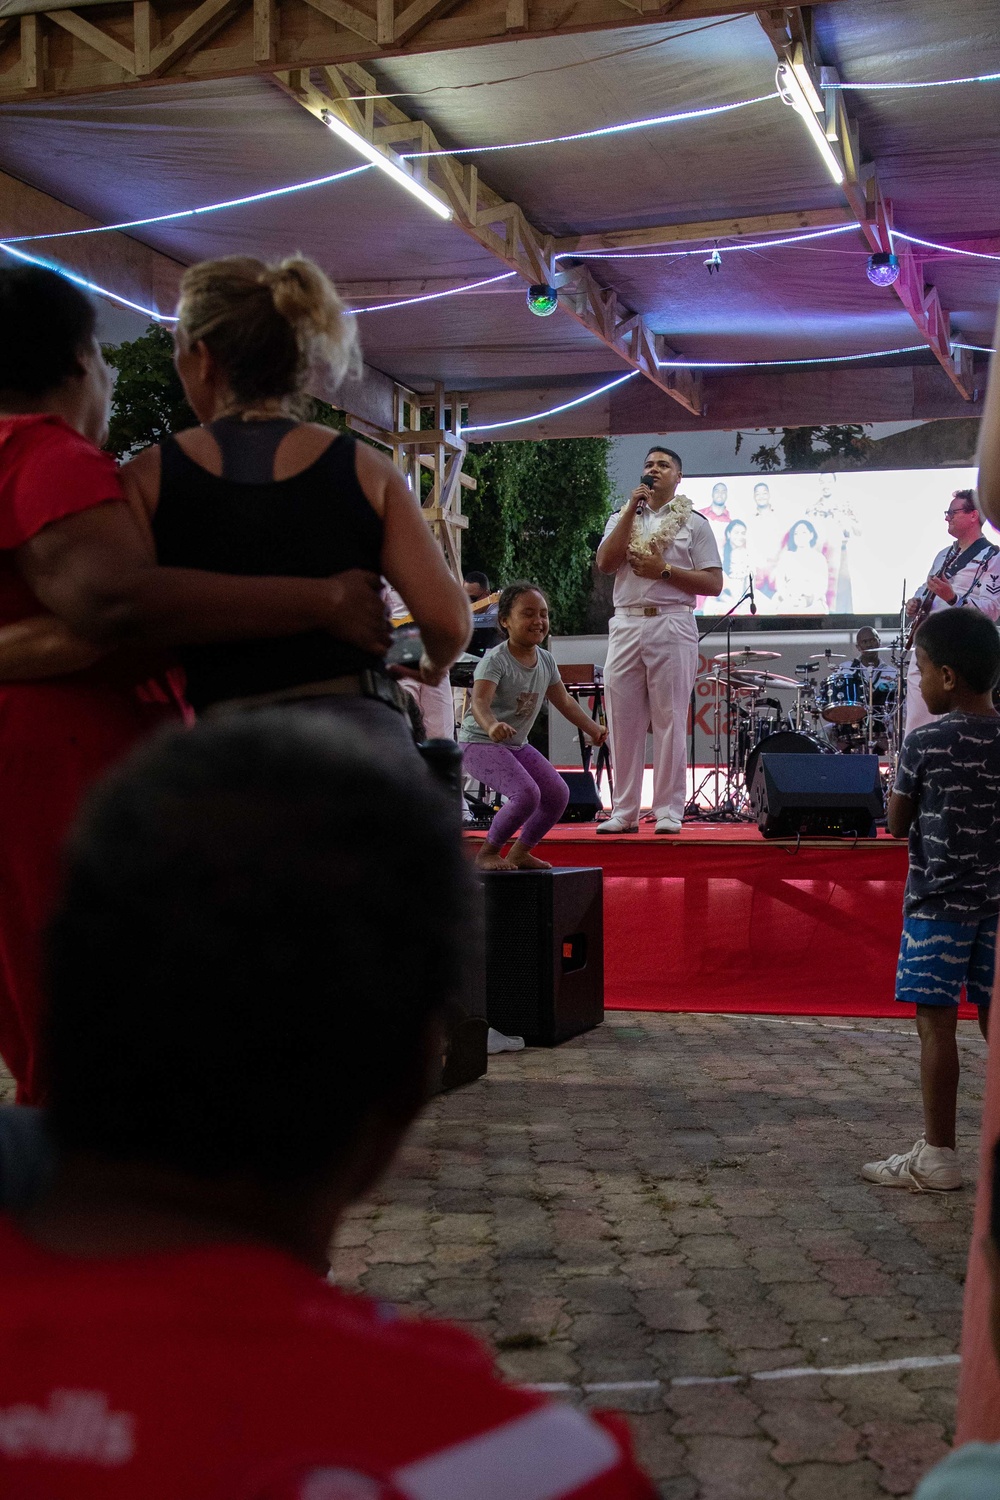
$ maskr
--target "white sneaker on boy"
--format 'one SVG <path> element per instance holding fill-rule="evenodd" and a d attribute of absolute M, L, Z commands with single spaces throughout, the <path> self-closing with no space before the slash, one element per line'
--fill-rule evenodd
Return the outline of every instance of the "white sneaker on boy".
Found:
<path fill-rule="evenodd" d="M 921 1137 L 909 1151 L 893 1155 L 883 1160 L 864 1164 L 861 1175 L 868 1181 L 887 1186 L 906 1188 L 916 1191 L 951 1191 L 962 1187 L 962 1176 L 956 1151 L 950 1148 L 929 1146 L 925 1139 Z"/>

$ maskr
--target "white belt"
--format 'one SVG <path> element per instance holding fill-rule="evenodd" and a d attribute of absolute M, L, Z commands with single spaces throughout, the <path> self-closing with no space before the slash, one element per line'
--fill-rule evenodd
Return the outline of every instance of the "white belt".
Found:
<path fill-rule="evenodd" d="M 614 612 L 617 617 L 651 617 L 674 612 L 693 612 L 693 607 L 679 602 L 675 603 L 645 606 L 617 606 Z"/>

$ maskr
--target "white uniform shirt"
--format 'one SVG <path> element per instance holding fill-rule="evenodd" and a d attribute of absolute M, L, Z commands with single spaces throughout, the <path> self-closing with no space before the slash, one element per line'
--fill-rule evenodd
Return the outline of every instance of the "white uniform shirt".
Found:
<path fill-rule="evenodd" d="M 663 566 L 669 565 L 691 570 L 722 567 L 721 560 L 711 523 L 694 511 L 687 524 L 681 528 L 671 544 L 662 550 Z M 666 580 L 642 578 L 634 574 L 627 560 L 619 568 L 615 577 L 613 598 L 615 607 L 678 604 L 694 609 L 695 597 Z M 648 536 L 663 518 L 663 512 L 653 512 L 646 509 L 636 519 L 643 536 Z M 606 539 L 619 523 L 620 511 L 609 517 L 604 534 Z"/>
<path fill-rule="evenodd" d="M 967 563 L 954 575 L 947 580 L 956 593 L 958 603 L 974 607 L 995 622 L 1000 616 L 1000 552 L 996 554 L 982 567 L 982 555 Z M 940 550 L 935 558 L 929 574 L 939 573 L 951 547 Z M 953 606 L 941 598 L 934 596 L 931 613 Z"/>

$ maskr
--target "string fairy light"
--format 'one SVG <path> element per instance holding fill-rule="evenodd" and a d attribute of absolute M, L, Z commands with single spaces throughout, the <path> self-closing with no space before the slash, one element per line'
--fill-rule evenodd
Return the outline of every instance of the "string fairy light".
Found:
<path fill-rule="evenodd" d="M 395 308 L 409 306 L 462 294 L 486 286 L 505 281 L 519 274 L 515 270 L 492 277 L 444 290 L 420 295 L 413 297 L 362 308 L 347 309 L 355 316 Z"/>
<path fill-rule="evenodd" d="M 874 90 L 915 90 L 1000 81 L 1000 71 L 979 75 L 973 75 L 939 80 L 890 82 L 886 81 L 856 82 L 839 81 L 835 83 L 823 84 L 824 88 L 855 91 Z"/>
<path fill-rule="evenodd" d="M 696 361 L 679 359 L 663 360 L 657 359 L 657 368 L 680 368 L 713 370 L 792 366 L 806 366 L 874 359 L 915 352 L 928 352 L 928 344 L 922 344 L 869 352 L 810 358 L 749 361 Z"/>
<path fill-rule="evenodd" d="M 781 96 L 776 91 L 726 104 L 684 111 L 673 114 L 646 118 L 564 135 L 518 142 L 439 149 L 428 151 L 400 153 L 400 160 L 411 160 L 515 150 L 606 137 L 633 131 L 697 119 L 713 117 L 777 99 Z"/>
<path fill-rule="evenodd" d="M 620 377 L 582 396 L 561 404 L 542 412 L 532 413 L 522 417 L 493 423 L 463 424 L 462 433 L 489 431 L 519 426 L 544 419 L 587 403 L 607 392 L 633 379 L 640 374 L 640 370 L 633 370 Z"/>
<path fill-rule="evenodd" d="M 968 250 L 958 247 L 941 244 L 907 234 L 897 229 L 893 228 L 890 232 L 892 239 L 901 239 L 909 243 L 936 250 L 944 253 L 996 262 L 1000 261 L 1000 254 L 993 254 L 985 252 Z"/>
<path fill-rule="evenodd" d="M 856 222 L 836 226 L 778 239 L 716 246 L 720 254 L 773 248 L 801 243 L 848 232 L 855 232 L 860 228 Z M 604 250 L 579 252 L 569 251 L 559 254 L 556 259 L 595 259 L 622 260 L 631 259 L 704 257 L 707 245 L 699 249 L 680 251 L 633 251 Z"/>
<path fill-rule="evenodd" d="M 114 224 L 35 235 L 9 237 L 0 240 L 0 244 L 11 245 L 57 239 L 94 235 L 126 230 L 247 205 L 332 184 L 370 170 L 370 166 L 365 164 L 330 175 L 284 186 L 229 200 L 209 204 L 186 210 L 172 212 Z"/>
<path fill-rule="evenodd" d="M 175 323 L 177 319 L 137 303 L 125 297 L 71 271 L 64 267 L 17 249 L 9 243 L 0 242 L 0 250 L 21 261 L 48 269 L 61 275 L 68 280 L 86 290 L 106 298 L 141 314 L 158 323 Z"/>

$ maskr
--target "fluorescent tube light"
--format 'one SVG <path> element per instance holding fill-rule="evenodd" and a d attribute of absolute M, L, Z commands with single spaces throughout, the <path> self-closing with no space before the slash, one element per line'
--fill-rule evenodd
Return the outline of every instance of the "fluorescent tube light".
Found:
<path fill-rule="evenodd" d="M 395 163 L 377 147 L 351 128 L 329 110 L 323 110 L 322 115 L 323 123 L 336 135 L 423 203 L 442 219 L 449 220 L 453 217 L 451 208 L 414 178 L 411 174 Z"/>
<path fill-rule="evenodd" d="M 791 65 L 781 64 L 777 70 L 777 81 L 779 89 L 785 99 L 803 119 L 812 138 L 834 182 L 838 185 L 844 184 L 845 177 L 842 165 L 826 136 L 825 129 L 820 123 Z"/>

